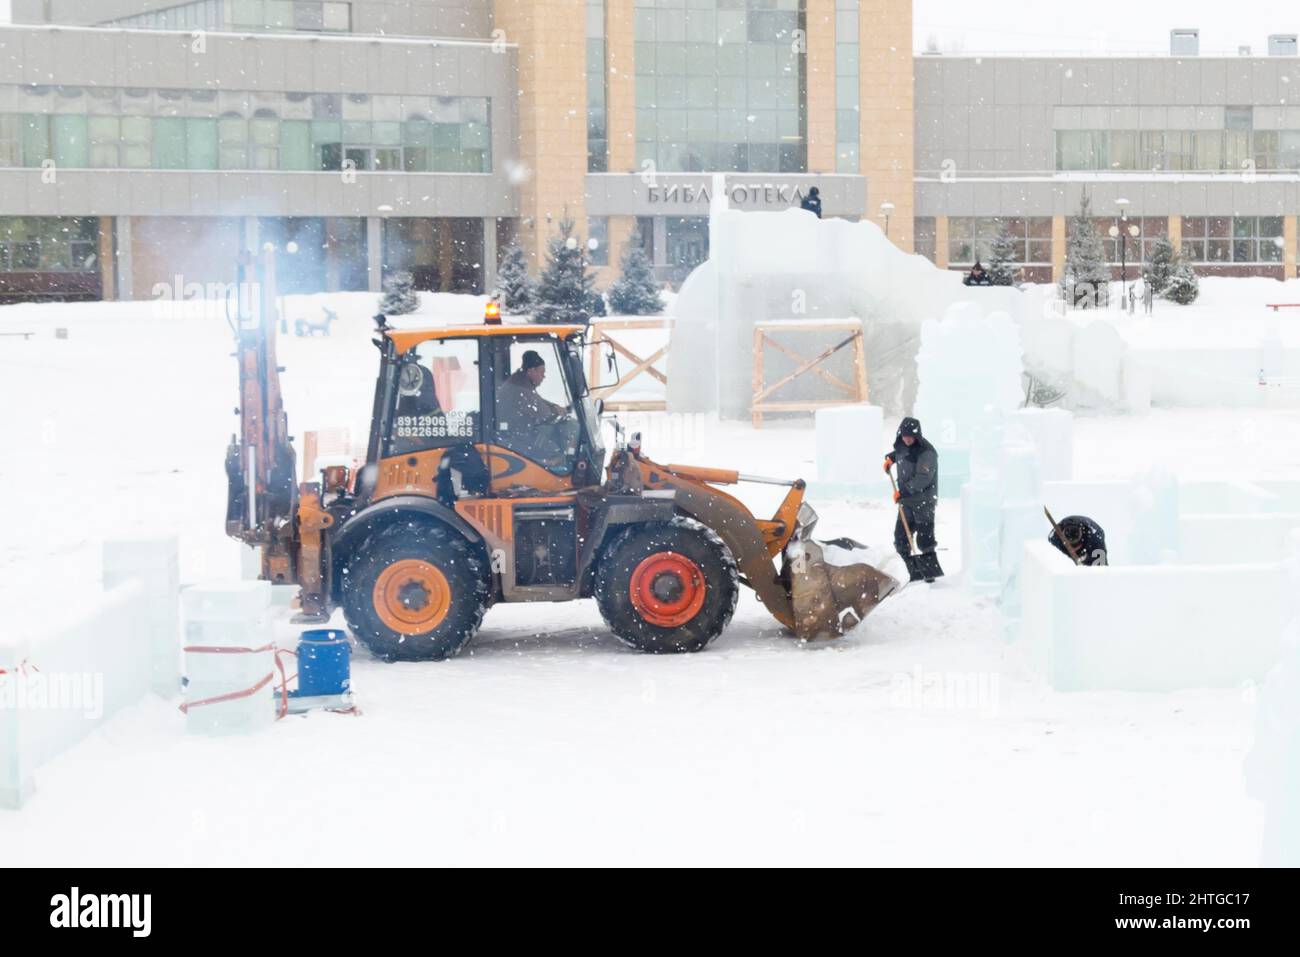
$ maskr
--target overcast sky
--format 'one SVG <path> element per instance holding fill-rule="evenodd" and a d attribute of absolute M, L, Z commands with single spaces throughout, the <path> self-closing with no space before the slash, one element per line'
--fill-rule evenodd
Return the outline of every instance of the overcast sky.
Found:
<path fill-rule="evenodd" d="M 1254 54 L 1266 54 L 1269 33 L 1300 33 L 1300 5 L 1264 0 L 1096 0 L 1077 2 L 1054 0 L 1030 4 L 1029 0 L 914 0 L 914 44 L 919 51 L 933 37 L 944 51 L 987 52 L 1039 51 L 1137 53 L 1167 51 L 1170 28 L 1199 27 L 1202 53 L 1236 53 L 1239 46 L 1250 45 Z"/>
<path fill-rule="evenodd" d="M 942 50 L 972 52 L 1056 51 L 1067 52 L 1166 52 L 1169 30 L 1173 27 L 1198 27 L 1201 31 L 1201 46 L 1204 53 L 1235 53 L 1239 45 L 1250 45 L 1255 53 L 1264 54 L 1269 33 L 1300 33 L 1300 6 L 1274 0 L 1102 0 L 1032 2 L 1028 0 L 914 0 L 915 47 L 922 50 L 932 37 Z M 0 0 L 0 23 L 9 21 L 10 0 Z"/>

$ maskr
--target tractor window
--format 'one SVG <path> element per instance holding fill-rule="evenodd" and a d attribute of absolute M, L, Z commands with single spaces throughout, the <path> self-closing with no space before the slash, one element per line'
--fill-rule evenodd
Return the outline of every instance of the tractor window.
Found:
<path fill-rule="evenodd" d="M 394 455 L 476 442 L 480 407 L 478 380 L 478 342 L 469 338 L 424 342 L 408 353 L 399 373 L 397 402 L 395 407 L 389 453 Z"/>
<path fill-rule="evenodd" d="M 496 444 L 518 453 L 555 474 L 568 475 L 576 463 L 578 424 L 556 343 L 552 340 L 527 341 L 510 342 L 507 355 L 504 349 L 498 355 L 499 374 L 496 389 Z"/>

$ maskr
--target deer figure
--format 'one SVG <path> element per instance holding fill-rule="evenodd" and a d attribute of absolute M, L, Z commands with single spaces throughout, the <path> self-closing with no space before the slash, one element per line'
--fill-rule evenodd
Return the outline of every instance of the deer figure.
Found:
<path fill-rule="evenodd" d="M 329 337 L 331 324 L 339 319 L 337 313 L 326 307 L 322 307 L 323 318 L 315 321 L 301 318 L 295 320 L 295 335 L 299 337 L 313 336 L 318 333 Z"/>

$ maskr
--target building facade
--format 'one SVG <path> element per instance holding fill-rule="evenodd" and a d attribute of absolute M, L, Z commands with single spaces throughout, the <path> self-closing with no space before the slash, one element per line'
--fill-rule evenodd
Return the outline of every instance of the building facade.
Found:
<path fill-rule="evenodd" d="M 1300 210 L 1300 106 L 1291 105 L 1300 86 L 1300 63 L 1292 36 L 1268 56 L 1200 57 L 1194 44 L 1177 55 L 1117 58 L 1073 58 L 917 56 L 916 61 L 916 247 L 942 266 L 967 267 L 979 256 L 987 261 L 992 240 L 1005 224 L 1014 238 L 1028 279 L 1047 280 L 1062 276 L 1070 226 L 1086 193 L 1115 267 L 1144 260 L 1154 240 L 1167 237 L 1202 274 L 1271 276 L 1279 279 L 1296 277 L 1296 217 Z M 1112 226 L 1126 239 L 1109 238 Z"/>
<path fill-rule="evenodd" d="M 271 241 L 280 249 L 284 287 L 292 291 L 377 290 L 390 273 L 409 270 L 422 290 L 490 290 L 501 250 L 517 240 L 536 263 L 564 220 L 572 220 L 604 285 L 629 243 L 644 247 L 664 280 L 678 281 L 707 256 L 707 208 L 719 188 L 741 209 L 785 209 L 818 187 L 825 215 L 876 221 L 897 244 L 951 268 L 967 268 L 1005 231 L 1026 279 L 1060 278 L 1070 223 L 1086 193 L 1109 241 L 1115 261 L 1140 262 L 1156 239 L 1168 236 L 1206 273 L 1294 276 L 1300 192 L 1300 108 L 1288 104 L 1300 81 L 1294 41 L 1275 56 L 1199 57 L 1194 47 L 1144 59 L 913 56 L 911 0 L 13 0 L 13 26 L 0 27 L 0 298 L 148 298 L 192 285 L 228 281 L 239 250 Z"/>

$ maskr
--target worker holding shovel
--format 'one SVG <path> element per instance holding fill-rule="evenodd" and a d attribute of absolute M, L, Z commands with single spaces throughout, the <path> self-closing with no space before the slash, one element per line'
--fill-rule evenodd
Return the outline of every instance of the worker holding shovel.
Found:
<path fill-rule="evenodd" d="M 938 458 L 934 446 L 923 437 L 919 420 L 909 417 L 902 420 L 897 433 L 894 449 L 885 459 L 884 470 L 889 473 L 893 484 L 892 467 L 898 467 L 898 478 L 893 494 L 899 513 L 894 536 L 896 549 L 907 565 L 911 581 L 923 580 L 930 582 L 944 574 L 936 556 L 935 517 L 937 501 Z"/>

